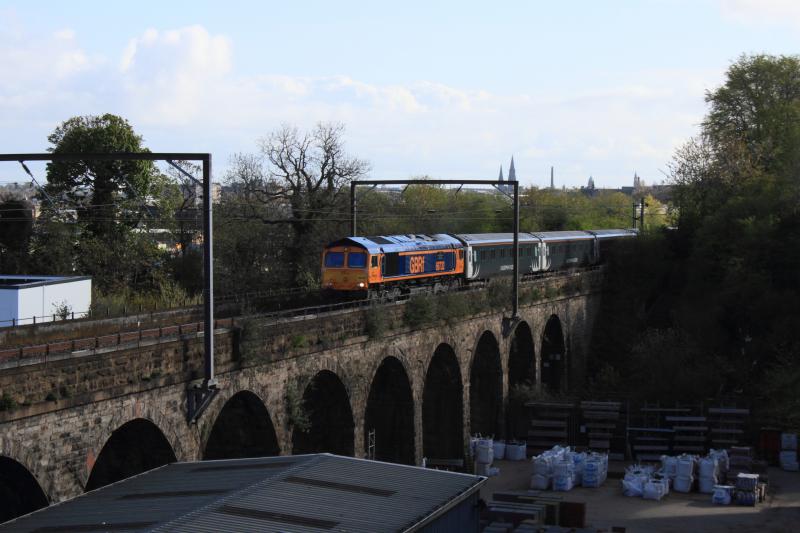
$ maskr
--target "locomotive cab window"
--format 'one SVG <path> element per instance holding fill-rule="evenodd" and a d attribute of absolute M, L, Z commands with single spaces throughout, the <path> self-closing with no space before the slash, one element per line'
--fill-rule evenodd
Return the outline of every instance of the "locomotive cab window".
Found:
<path fill-rule="evenodd" d="M 458 258 L 460 259 L 464 259 L 464 254 L 463 250 L 458 250 Z"/>
<path fill-rule="evenodd" d="M 371 257 L 371 266 L 374 268 L 378 266 L 378 257 L 379 256 L 375 255 Z"/>
<path fill-rule="evenodd" d="M 361 252 L 350 252 L 348 255 L 348 267 L 353 268 L 364 268 L 366 265 L 366 254 Z"/>
<path fill-rule="evenodd" d="M 331 268 L 340 268 L 344 266 L 344 252 L 327 252 L 325 258 L 325 266 Z"/>

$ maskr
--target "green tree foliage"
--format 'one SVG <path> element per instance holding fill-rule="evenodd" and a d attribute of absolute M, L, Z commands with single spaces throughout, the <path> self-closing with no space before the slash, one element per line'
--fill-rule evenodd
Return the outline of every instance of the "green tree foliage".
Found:
<path fill-rule="evenodd" d="M 800 57 L 742 56 L 729 69 L 724 84 L 706 96 L 710 111 L 703 123 L 701 135 L 678 150 L 672 163 L 675 232 L 642 240 L 623 253 L 625 260 L 608 270 L 612 296 L 603 303 L 617 320 L 595 336 L 598 370 L 604 363 L 619 371 L 627 389 L 638 393 L 682 399 L 698 389 L 694 396 L 741 395 L 759 399 L 762 408 L 785 420 L 786 411 L 779 407 L 779 401 L 789 402 L 800 366 L 796 332 L 800 329 L 800 309 L 796 303 L 800 294 L 800 166 Z M 660 377 L 657 384 L 647 374 Z"/>
<path fill-rule="evenodd" d="M 11 274 L 23 273 L 27 267 L 27 254 L 30 240 L 33 230 L 33 206 L 23 198 L 3 192 L 0 196 L 0 272 Z"/>
<path fill-rule="evenodd" d="M 148 161 L 117 161 L 83 160 L 50 162 L 47 166 L 47 190 L 50 196 L 66 198 L 70 205 L 76 207 L 79 219 L 86 224 L 87 231 L 99 236 L 115 235 L 137 225 L 141 218 L 144 198 L 150 194 L 151 183 L 156 172 L 153 163 Z M 142 139 L 125 119 L 110 113 L 100 116 L 84 116 L 74 117 L 59 125 L 47 139 L 53 145 L 49 150 L 55 154 L 143 152 Z"/>
<path fill-rule="evenodd" d="M 91 158 L 75 162 L 54 161 L 47 165 L 47 198 L 41 197 L 42 212 L 35 225 L 29 248 L 29 270 L 41 274 L 79 274 L 92 276 L 96 288 L 107 295 L 117 292 L 134 293 L 171 294 L 175 292 L 174 280 L 170 275 L 170 256 L 157 247 L 156 237 L 175 230 L 175 209 L 183 197 L 175 180 L 159 172 L 151 161 L 104 161 Z M 111 114 L 74 117 L 59 125 L 49 137 L 52 152 L 57 154 L 130 153 L 146 152 L 142 139 L 125 119 Z"/>

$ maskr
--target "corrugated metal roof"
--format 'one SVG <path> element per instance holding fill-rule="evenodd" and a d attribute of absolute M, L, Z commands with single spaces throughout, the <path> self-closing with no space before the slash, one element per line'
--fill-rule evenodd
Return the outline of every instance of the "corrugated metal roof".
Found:
<path fill-rule="evenodd" d="M 249 531 L 310 533 L 324 531 L 342 531 L 372 533 L 382 531 L 404 531 L 476 491 L 486 478 L 327 454 L 310 455 L 181 463 L 167 465 L 0 525 L 1 532 L 111 531 L 192 532 Z"/>

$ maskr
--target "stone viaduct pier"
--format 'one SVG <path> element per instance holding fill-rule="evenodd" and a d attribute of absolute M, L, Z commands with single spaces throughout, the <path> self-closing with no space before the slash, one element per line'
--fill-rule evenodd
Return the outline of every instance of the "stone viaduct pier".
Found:
<path fill-rule="evenodd" d="M 517 428 L 508 413 L 513 410 L 513 391 L 569 390 L 571 385 L 582 382 L 589 342 L 601 295 L 602 271 L 591 271 L 527 283 L 521 293 L 520 320 L 510 323 L 502 311 L 485 308 L 442 321 L 435 316 L 421 324 L 409 325 L 409 304 L 397 304 L 287 319 L 250 315 L 217 322 L 215 358 L 220 391 L 196 423 L 187 422 L 187 385 L 202 374 L 202 328 L 197 324 L 124 332 L 83 341 L 62 342 L 62 347 L 31 347 L 14 354 L 0 350 L 0 499 L 4 504 L 0 522 L 44 505 L 65 499 L 168 462 L 326 451 L 418 465 L 423 458 L 462 459 L 471 433 L 525 437 L 526 428 Z"/>

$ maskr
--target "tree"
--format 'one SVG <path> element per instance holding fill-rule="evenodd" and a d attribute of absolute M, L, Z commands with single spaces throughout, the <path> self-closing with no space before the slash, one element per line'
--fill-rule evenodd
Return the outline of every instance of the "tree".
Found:
<path fill-rule="evenodd" d="M 710 105 L 710 110 L 703 124 L 704 135 L 717 147 L 724 147 L 731 144 L 739 144 L 757 166 L 768 172 L 784 170 L 797 169 L 800 135 L 800 56 L 744 55 L 728 69 L 724 85 L 706 95 L 706 100 Z"/>
<path fill-rule="evenodd" d="M 227 178 L 228 183 L 239 189 L 242 200 L 241 214 L 268 224 L 289 224 L 293 234 L 287 249 L 287 258 L 296 284 L 308 285 L 319 269 L 318 254 L 325 242 L 346 232 L 346 212 L 343 202 L 346 197 L 349 182 L 365 176 L 369 168 L 368 162 L 347 155 L 344 148 L 344 125 L 334 123 L 320 123 L 311 132 L 300 132 L 297 128 L 285 125 L 260 141 L 260 153 L 256 155 L 239 154 L 233 158 L 233 167 Z"/>
<path fill-rule="evenodd" d="M 133 294 L 144 293 L 159 295 L 173 290 L 173 282 L 169 278 L 168 252 L 158 249 L 154 236 L 175 228 L 174 211 L 183 198 L 175 181 L 158 170 L 152 161 L 101 160 L 88 158 L 80 161 L 51 161 L 47 167 L 47 194 L 54 202 L 45 202 L 31 245 L 31 262 L 43 273 L 51 271 L 60 274 L 71 272 L 92 276 L 96 287 L 103 293 Z M 143 146 L 142 138 L 124 118 L 110 114 L 99 116 L 78 116 L 62 122 L 48 138 L 53 154 L 88 154 L 141 153 L 149 151 Z"/>
<path fill-rule="evenodd" d="M 738 387 L 755 392 L 770 368 L 772 377 L 787 358 L 786 350 L 800 320 L 796 300 L 800 295 L 800 214 L 797 207 L 800 196 L 800 59 L 796 56 L 759 56 L 743 56 L 729 68 L 724 85 L 706 95 L 710 110 L 704 122 L 700 138 L 691 141 L 678 151 L 672 165 L 678 214 L 679 258 L 685 258 L 684 270 L 685 284 L 675 312 L 681 319 L 681 326 L 691 333 L 702 350 L 724 354 L 730 367 L 740 369 Z M 793 327 L 779 327 L 787 322 Z"/>
<path fill-rule="evenodd" d="M 29 243 L 33 228 L 33 206 L 26 199 L 7 193 L 0 193 L 0 271 L 7 274 L 24 273 L 27 262 L 27 255 Z"/>
<path fill-rule="evenodd" d="M 118 233 L 121 229 L 134 227 L 141 219 L 144 200 L 150 193 L 151 184 L 156 173 L 155 167 L 151 161 L 113 161 L 83 160 L 79 161 L 54 161 L 47 165 L 47 190 L 50 195 L 66 199 L 70 205 L 76 206 L 77 215 L 90 232 L 98 236 L 107 236 Z M 53 145 L 49 150 L 55 154 L 138 152 L 148 151 L 142 146 L 142 138 L 124 118 L 111 114 L 99 116 L 80 116 L 71 118 L 59 125 L 47 139 Z"/>

